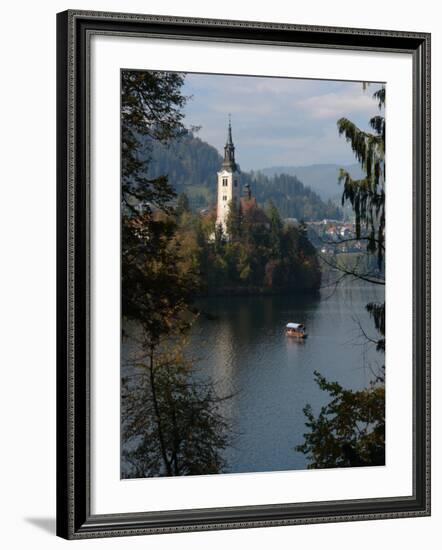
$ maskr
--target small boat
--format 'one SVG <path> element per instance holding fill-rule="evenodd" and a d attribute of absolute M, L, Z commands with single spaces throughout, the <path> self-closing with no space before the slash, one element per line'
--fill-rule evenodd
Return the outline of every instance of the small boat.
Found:
<path fill-rule="evenodd" d="M 286 328 L 286 335 L 292 337 L 298 338 L 302 338 L 303 339 L 307 337 L 307 334 L 305 330 L 305 326 L 303 324 L 299 323 L 287 323 Z"/>

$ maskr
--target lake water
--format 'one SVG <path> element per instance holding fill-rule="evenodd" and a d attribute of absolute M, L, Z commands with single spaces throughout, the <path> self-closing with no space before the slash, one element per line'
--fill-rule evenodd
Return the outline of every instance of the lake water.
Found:
<path fill-rule="evenodd" d="M 193 328 L 188 353 L 197 360 L 198 376 L 208 377 L 216 383 L 220 394 L 236 394 L 224 404 L 224 412 L 233 424 L 235 433 L 234 444 L 224 453 L 228 463 L 228 472 L 254 472 L 305 468 L 307 464 L 304 454 L 295 452 L 294 447 L 303 442 L 303 434 L 306 430 L 303 408 L 309 402 L 316 413 L 330 397 L 318 388 L 314 380 L 314 370 L 318 371 L 330 381 L 337 381 L 349 389 L 364 388 L 373 377 L 372 371 L 383 364 L 384 357 L 364 338 L 360 326 L 370 336 L 376 337 L 372 321 L 365 310 L 365 305 L 371 301 L 384 301 L 383 287 L 354 284 L 324 291 L 319 297 L 295 296 L 218 297 L 198 300 L 197 305 L 206 315 L 201 315 Z M 287 322 L 300 322 L 306 325 L 308 337 L 304 342 L 285 337 L 284 328 Z"/>

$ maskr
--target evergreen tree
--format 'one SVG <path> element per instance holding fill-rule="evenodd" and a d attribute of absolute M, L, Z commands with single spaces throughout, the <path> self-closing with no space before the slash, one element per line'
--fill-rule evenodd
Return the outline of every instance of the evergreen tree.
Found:
<path fill-rule="evenodd" d="M 218 223 L 215 224 L 214 233 L 214 250 L 216 254 L 218 254 L 222 253 L 224 247 L 225 237 L 222 225 Z"/>
<path fill-rule="evenodd" d="M 168 211 L 170 200 L 174 198 L 175 194 L 166 177 L 161 174 L 154 178 L 147 178 L 152 144 L 156 142 L 167 144 L 179 136 L 184 129 L 182 108 L 187 100 L 180 91 L 185 78 L 183 74 L 151 71 L 122 71 L 121 100 L 121 178 L 123 207 L 126 217 L 130 213 L 136 214 L 136 206 L 148 210 L 153 207 Z M 147 136 L 150 140 L 143 140 Z"/>
<path fill-rule="evenodd" d="M 235 240 L 241 237 L 241 228 L 242 224 L 240 208 L 238 206 L 235 202 L 230 201 L 228 207 L 229 209 L 227 218 L 226 223 L 227 234 L 229 235 L 229 239 Z"/>
<path fill-rule="evenodd" d="M 359 391 L 346 390 L 336 382 L 329 382 L 316 371 L 315 376 L 320 389 L 329 393 L 332 400 L 321 408 L 319 415 L 315 416 L 309 404 L 303 409 L 307 419 L 306 425 L 310 431 L 304 435 L 304 443 L 294 448 L 299 452 L 304 453 L 310 460 L 309 468 L 318 468 L 381 465 L 385 464 L 385 374 L 383 366 L 366 389 Z M 379 269 L 384 262 L 385 202 L 385 121 L 383 116 L 377 115 L 370 120 L 371 132 L 362 131 L 352 122 L 343 117 L 338 122 L 338 131 L 349 143 L 364 172 L 364 177 L 358 180 L 353 179 L 347 171 L 341 170 L 340 181 L 344 183 L 342 203 L 350 202 L 356 217 L 356 238 L 366 240 L 368 254 L 375 255 Z M 378 351 L 385 352 L 385 304 L 370 303 L 365 307 L 373 319 L 379 338 L 375 343 Z M 375 284 L 384 284 L 383 280 L 369 272 L 359 272 L 358 267 L 351 269 L 337 263 L 334 267 L 347 275 Z M 385 104 L 385 88 L 381 87 L 374 95 L 381 110 Z"/>
<path fill-rule="evenodd" d="M 122 196 L 122 320 L 135 320 L 142 324 L 150 343 L 155 346 L 160 337 L 168 332 L 171 317 L 178 304 L 182 307 L 188 301 L 194 281 L 178 270 L 179 247 L 172 242 L 177 226 L 170 215 L 175 194 L 165 175 L 152 179 L 147 178 L 149 158 L 144 155 L 145 149 L 139 138 L 144 135 L 167 144 L 183 131 L 181 110 L 185 102 L 180 90 L 185 78 L 181 74 L 143 71 L 122 71 L 121 129 L 122 133 L 122 163 L 121 174 Z"/>
<path fill-rule="evenodd" d="M 344 135 L 351 147 L 364 172 L 364 178 L 357 180 L 353 179 L 347 171 L 341 169 L 339 179 L 343 184 L 342 205 L 349 201 L 355 213 L 356 237 L 361 240 L 363 227 L 367 230 L 367 251 L 376 254 L 379 268 L 381 268 L 384 256 L 385 208 L 385 118 L 379 114 L 370 119 L 370 126 L 374 132 L 362 131 L 352 122 L 345 118 L 341 118 L 338 122 L 338 130 L 340 135 Z M 384 87 L 375 92 L 374 96 L 377 100 L 379 109 L 383 109 L 385 105 L 385 89 Z"/>
<path fill-rule="evenodd" d="M 385 117 L 379 114 L 372 117 L 369 122 L 372 132 L 361 131 L 354 123 L 343 117 L 337 122 L 339 134 L 344 136 L 349 143 L 364 173 L 364 177 L 358 180 L 353 179 L 347 171 L 341 169 L 339 179 L 343 184 L 342 205 L 347 201 L 351 204 L 355 214 L 356 232 L 357 240 L 363 237 L 367 244 L 367 252 L 376 257 L 378 270 L 374 273 L 370 271 L 361 273 L 356 270 L 350 270 L 349 275 L 372 283 L 385 285 L 384 279 L 379 273 L 383 273 L 385 249 L 385 172 L 386 168 L 385 155 Z M 385 304 L 367 304 L 377 328 L 385 326 Z M 377 102 L 379 111 L 382 112 L 385 107 L 386 98 L 385 87 L 381 87 L 372 96 Z"/>
<path fill-rule="evenodd" d="M 147 177 L 151 144 L 157 142 L 167 144 L 182 132 L 183 107 L 186 99 L 182 94 L 183 74 L 161 72 L 123 71 L 121 119 L 122 135 L 122 249 L 121 253 L 122 275 L 122 314 L 123 338 L 135 332 L 143 355 L 135 364 L 138 371 L 123 380 L 122 404 L 123 454 L 122 472 L 125 476 L 198 474 L 218 471 L 224 465 L 219 453 L 225 446 L 227 425 L 215 408 L 218 399 L 211 384 L 202 389 L 190 376 L 190 365 L 183 360 L 181 343 L 195 317 L 191 301 L 200 279 L 191 256 L 186 258 L 177 235 L 177 217 L 173 207 L 175 194 L 166 176 Z M 186 217 L 186 200 L 181 198 L 182 220 Z"/>
<path fill-rule="evenodd" d="M 270 201 L 268 211 L 268 215 L 270 222 L 270 241 L 273 252 L 274 257 L 276 258 L 281 256 L 281 240 L 283 229 L 283 223 L 279 214 L 279 212 L 273 202 L 274 201 Z"/>
<path fill-rule="evenodd" d="M 186 193 L 181 193 L 178 198 L 177 204 L 175 212 L 178 217 L 182 216 L 185 213 L 189 213 L 190 211 L 190 206 L 188 197 Z"/>

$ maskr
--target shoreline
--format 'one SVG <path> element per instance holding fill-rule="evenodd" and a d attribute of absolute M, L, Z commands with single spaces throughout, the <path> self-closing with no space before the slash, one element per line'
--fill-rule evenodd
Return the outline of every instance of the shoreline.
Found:
<path fill-rule="evenodd" d="M 217 290 L 212 290 L 205 292 L 195 293 L 192 298 L 222 297 L 225 296 L 258 296 L 287 295 L 285 296 L 294 295 L 300 295 L 302 294 L 312 296 L 318 296 L 320 293 L 320 288 L 316 289 L 309 288 L 289 289 L 273 289 L 261 287 L 246 287 L 242 288 L 234 287 L 224 287 Z"/>

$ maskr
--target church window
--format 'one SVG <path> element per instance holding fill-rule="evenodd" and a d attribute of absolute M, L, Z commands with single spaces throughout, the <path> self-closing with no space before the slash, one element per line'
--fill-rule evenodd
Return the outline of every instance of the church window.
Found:
<path fill-rule="evenodd" d="M 228 181 L 227 178 L 223 178 L 223 186 L 227 186 L 228 185 Z"/>
<path fill-rule="evenodd" d="M 237 187 L 238 182 L 235 178 L 234 182 L 234 186 Z"/>

